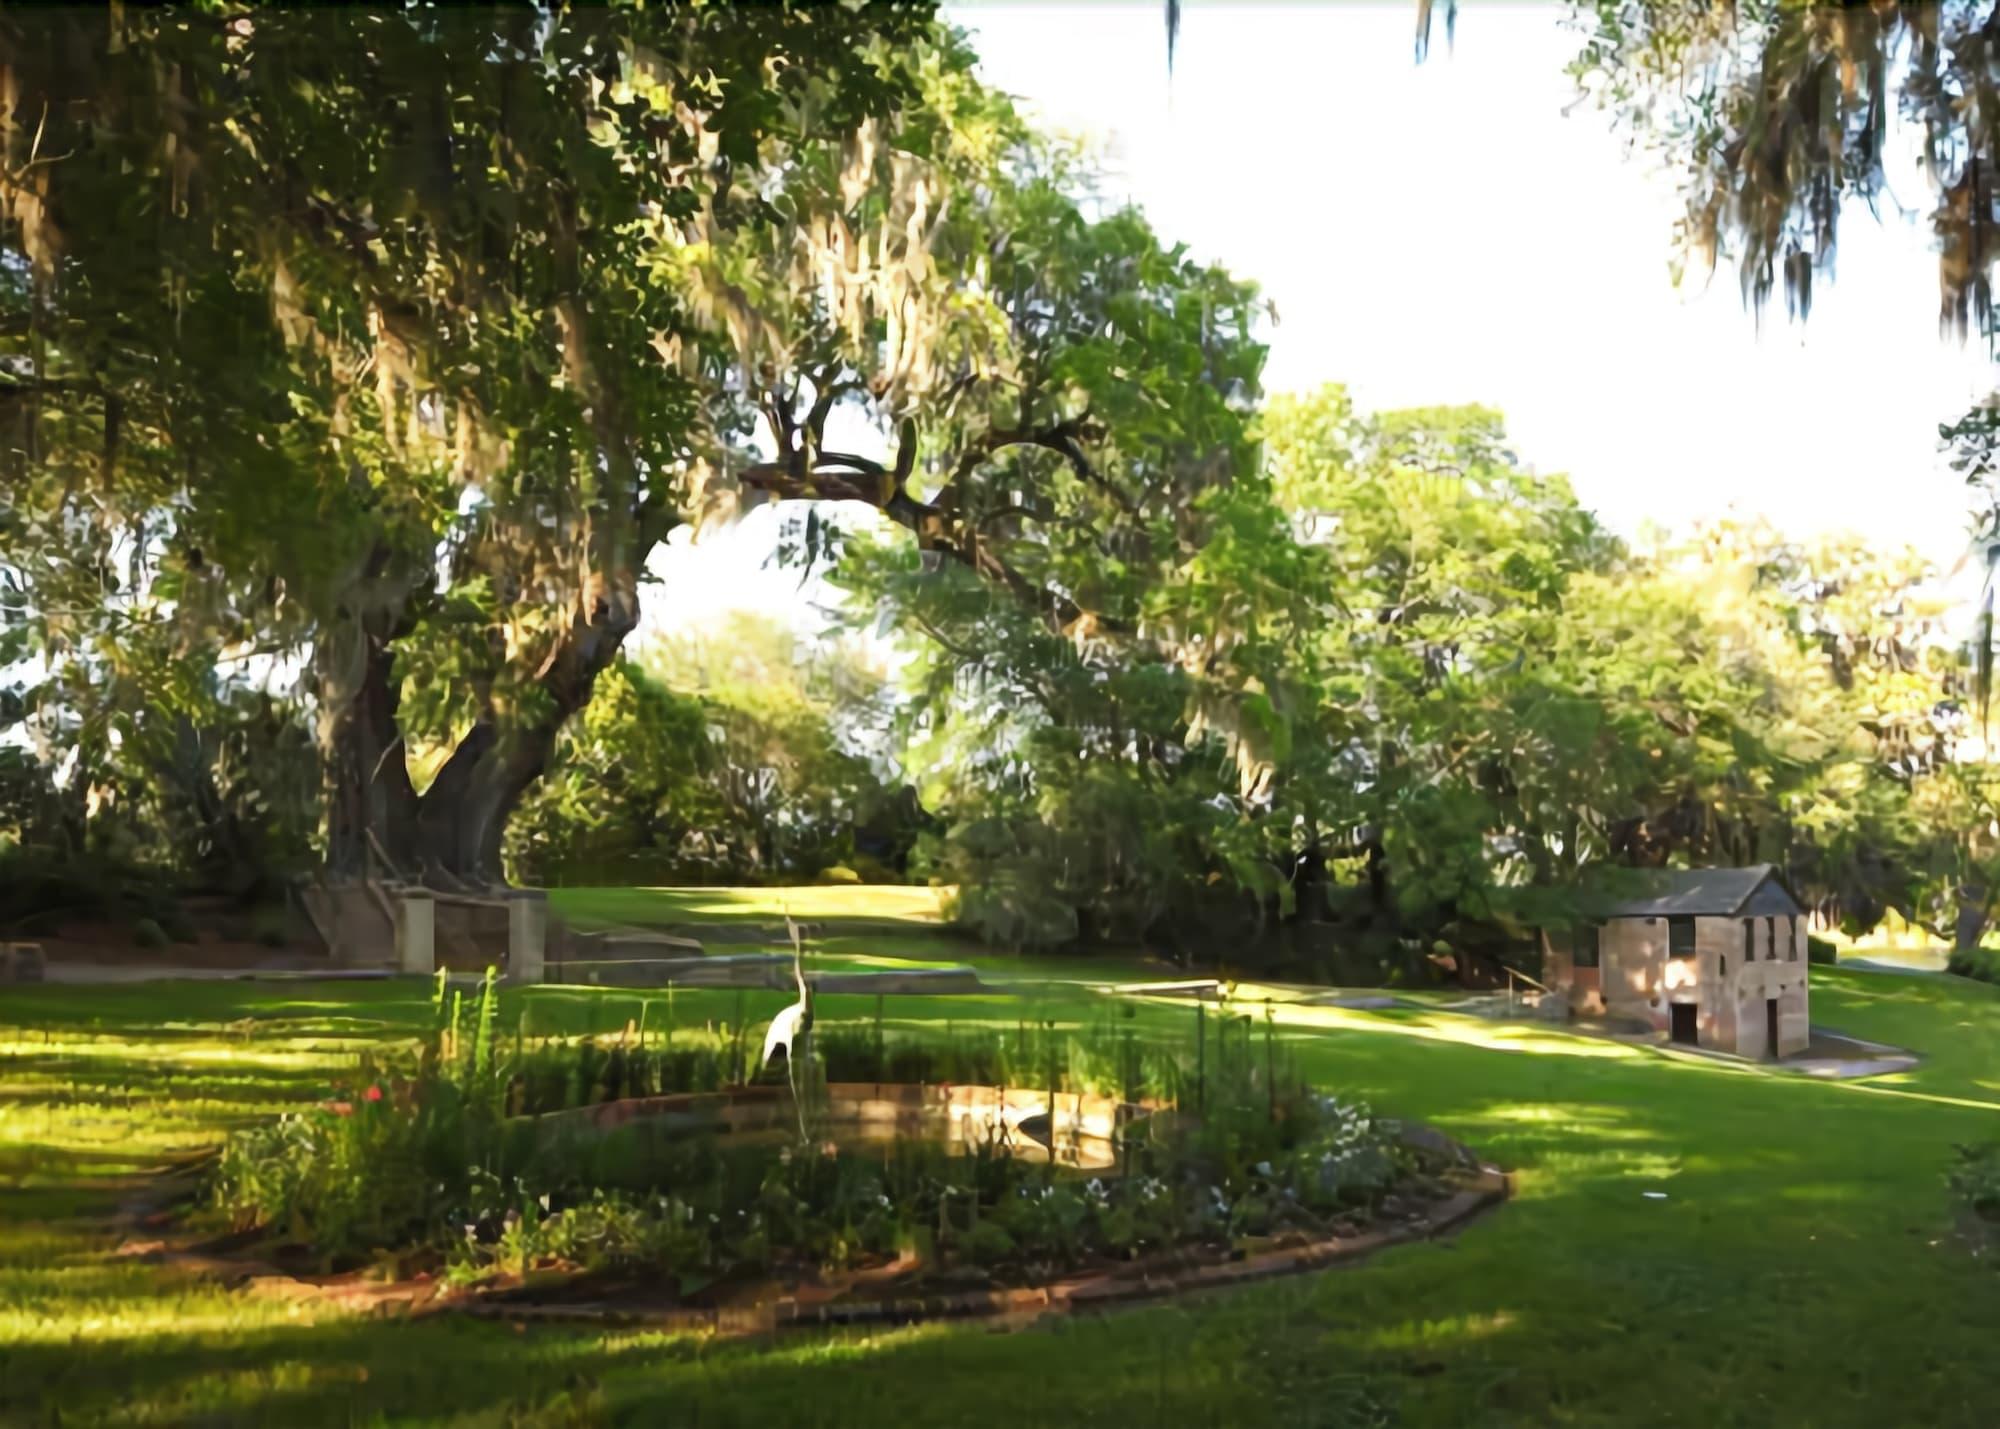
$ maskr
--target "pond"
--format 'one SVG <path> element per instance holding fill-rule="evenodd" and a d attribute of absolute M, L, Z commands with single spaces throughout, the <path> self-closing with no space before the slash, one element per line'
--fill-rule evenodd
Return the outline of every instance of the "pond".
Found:
<path fill-rule="evenodd" d="M 1046 1089 L 931 1084 L 831 1083 L 809 1094 L 804 1120 L 811 1144 L 834 1151 L 916 1143 L 935 1145 L 955 1154 L 998 1153 L 1023 1161 L 1089 1171 L 1116 1171 L 1122 1142 L 1142 1125 L 1165 1113 L 1156 1105 L 1063 1091 L 1052 1098 Z M 787 1087 L 744 1087 L 721 1092 L 630 1098 L 545 1114 L 532 1120 L 544 1136 L 559 1137 L 585 1132 L 624 1132 L 645 1140 L 711 1140 L 718 1150 L 795 1145 L 801 1142 L 800 1110 Z"/>

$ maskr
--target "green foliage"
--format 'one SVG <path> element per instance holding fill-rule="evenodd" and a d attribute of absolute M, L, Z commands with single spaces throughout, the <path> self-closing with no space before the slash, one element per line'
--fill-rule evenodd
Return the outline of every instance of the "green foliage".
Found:
<path fill-rule="evenodd" d="M 1829 966 L 1836 965 L 1838 961 L 1838 951 L 1836 945 L 1827 939 L 1809 935 L 1807 941 L 1809 963 Z"/>
<path fill-rule="evenodd" d="M 472 1017 L 456 998 L 435 997 L 439 1028 L 414 1078 L 389 1077 L 365 1065 L 356 1092 L 231 1139 L 215 1176 L 215 1197 L 240 1223 L 312 1245 L 330 1262 L 370 1253 L 445 1252 L 460 1283 L 497 1269 L 647 1267 L 693 1289 L 720 1275 L 785 1263 L 838 1267 L 924 1239 L 932 1256 L 1032 1276 L 1104 1256 L 1129 1257 L 1182 1244 L 1220 1245 L 1286 1228 L 1324 1230 L 1324 1217 L 1364 1215 L 1395 1187 L 1424 1185 L 1421 1160 L 1364 1107 L 1306 1093 L 1288 1061 L 1224 1032 L 1206 1061 L 1171 1043 L 1142 1048 L 1115 1025 L 1060 1042 L 1051 1030 L 940 1039 L 898 1036 L 884 1065 L 869 1030 L 850 1023 L 813 1040 L 830 1080 L 898 1079 L 1038 1085 L 1130 1095 L 1193 1084 L 1190 1063 L 1202 1061 L 1200 1122 L 1150 1121 L 1124 1152 L 1129 1174 L 1106 1181 L 1052 1173 L 994 1143 L 955 1156 L 945 1145 L 898 1140 L 882 1157 L 727 1148 L 705 1139 L 652 1136 L 643 1122 L 610 1133 L 542 1136 L 533 1121 L 499 1114 L 509 1099 L 530 1113 L 606 1099 L 725 1086 L 744 1070 L 742 1047 L 725 1034 L 685 1034 L 671 1050 L 620 1040 L 548 1043 L 502 1069 L 489 1037 L 494 984 L 489 976 Z"/>
<path fill-rule="evenodd" d="M 1947 956 L 1946 970 L 1953 974 L 1983 982 L 2000 984 L 2000 953 L 1983 946 L 1954 947 Z"/>
<path fill-rule="evenodd" d="M 399 862 L 491 878 L 524 763 L 531 778 L 638 618 L 638 584 L 653 547 L 704 500 L 691 473 L 730 462 L 741 415 L 727 373 L 743 316 L 693 279 L 708 252 L 782 224 L 787 175 L 826 168 L 904 110 L 954 102 L 1005 117 L 1008 105 L 971 80 L 971 58 L 924 7 L 639 8 L 392 15 L 266 8 L 195 24 L 156 11 L 77 8 L 8 17 L 9 111 L 42 116 L 30 129 L 9 121 L 0 193 L 10 499 L 0 517 L 0 670 L 38 655 L 63 679 L 91 684 L 98 652 L 158 644 L 145 691 L 163 735 L 200 711 L 216 664 L 312 654 L 300 691 L 314 702 L 324 855 L 339 872 L 358 871 L 376 834 Z M 967 140 L 953 109 L 929 109 L 880 158 L 902 172 Z M 419 798 L 401 763 L 442 762 L 456 749 L 461 766 Z M 425 822 L 460 836 L 423 842 Z"/>
<path fill-rule="evenodd" d="M 252 934 L 254 941 L 266 947 L 283 947 L 289 940 L 289 921 L 286 909 L 282 907 L 258 909 L 253 919 Z"/>
<path fill-rule="evenodd" d="M 1985 138 L 1977 114 L 1995 95 L 1990 60 L 1990 9 L 1981 5 L 1858 7 L 1832 24 L 1814 4 L 1695 7 L 1666 0 L 1580 5 L 1585 45 L 1572 67 L 1581 87 L 1680 173 L 1686 210 L 1676 227 L 1680 264 L 1707 271 L 1723 258 L 1736 264 L 1745 300 L 1760 306 L 1782 282 L 1788 307 L 1801 318 L 1810 311 L 1813 273 L 1833 266 L 1843 209 L 1854 200 L 1873 212 L 1886 189 L 1892 120 L 1907 122 L 1923 152 L 1933 193 L 1929 221 L 1939 236 L 1940 320 L 1960 333 L 1984 325 L 1990 309 L 1990 272 L 2000 253 L 1969 195 L 1977 187 Z"/>
<path fill-rule="evenodd" d="M 893 879 L 900 870 L 856 853 L 864 839 L 893 859 L 905 853 L 915 830 L 862 748 L 887 719 L 880 677 L 850 648 L 807 650 L 784 625 L 740 613 L 716 629 L 656 642 L 605 673 L 589 706 L 565 731 L 555 767 L 526 801 L 509 835 L 510 862 L 519 877 L 541 882 L 662 884 L 834 878 L 860 882 L 856 860 Z"/>
<path fill-rule="evenodd" d="M 82 911 L 115 917 L 127 904 L 153 902 L 171 885 L 250 898 L 268 898 L 308 864 L 317 775 L 303 708 L 207 668 L 199 655 L 165 653 L 159 631 L 142 631 L 73 657 L 42 677 L 9 685 L 0 674 L 0 736 L 26 741 L 0 749 L 0 857 L 20 856 L 22 877 L 43 866 L 53 875 L 39 895 L 14 879 L 0 909 Z M 170 697 L 162 686 L 177 681 L 182 687 Z"/>
<path fill-rule="evenodd" d="M 1978 1145 L 1954 1147 L 1955 1160 L 1945 1175 L 1950 1190 L 1977 1216 L 1988 1221 L 2000 1221 L 2000 1142 L 1990 1142 Z"/>
<path fill-rule="evenodd" d="M 142 917 L 157 919 L 171 904 L 174 890 L 158 869 L 121 863 L 107 856 L 87 857 L 61 854 L 42 845 L 23 846 L 0 844 L 0 928 L 24 935 L 54 932 L 66 919 L 98 917 L 130 922 Z"/>
<path fill-rule="evenodd" d="M 1936 239 L 1938 323 L 1944 335 L 1994 337 L 1992 280 L 2000 249 L 1986 213 L 1991 134 L 1982 117 L 1996 101 L 1991 5 L 1821 6 L 1799 3 L 1705 6 L 1662 0 L 1599 0 L 1579 7 L 1584 45 L 1572 67 L 1580 88 L 1677 175 L 1686 210 L 1674 228 L 1676 280 L 1687 267 L 1705 275 L 1721 261 L 1734 264 L 1746 304 L 1760 310 L 1781 285 L 1789 314 L 1802 321 L 1810 314 L 1815 274 L 1834 269 L 1842 223 L 1853 204 L 1879 219 L 1893 154 L 1920 152 L 1929 201 L 1898 190 L 1894 204 L 1907 218 L 1921 211 Z M 1992 694 L 1995 587 L 2000 568 L 2000 472 L 1995 403 L 1990 397 L 1938 431 L 1941 444 L 1974 492 L 1975 539 L 1984 545 L 1988 580 L 1973 646 L 1973 683 L 1983 712 Z"/>
<path fill-rule="evenodd" d="M 1723 523 L 1680 545 L 1630 549 L 1511 450 L 1499 414 L 1477 406 L 1362 414 L 1337 387 L 1261 405 L 1263 307 L 1254 288 L 1091 196 L 1088 164 L 1030 129 L 925 5 L 398 13 L 268 9 L 195 25 L 162 11 L 28 10 L 5 20 L 16 115 L 0 180 L 9 501 L 0 516 L 0 844 L 33 873 L 40 903 L 0 890 L 0 912 L 40 916 L 79 889 L 151 876 L 264 897 L 319 853 L 339 872 L 368 866 L 377 834 L 399 868 L 556 882 L 927 876 L 954 887 L 959 922 L 1010 948 L 1151 937 L 1191 948 L 1304 915 L 1382 949 L 1510 939 L 1557 920 L 1590 865 L 1773 861 L 1852 921 L 1887 907 L 1976 928 L 2000 883 L 2000 802 L 1963 736 L 1967 680 L 1913 560 Z M 1692 166 L 1690 244 L 1740 255 L 1753 298 L 1783 274 L 1802 307 L 1844 195 L 1875 192 L 1888 55 L 1908 38 L 1962 79 L 1986 41 L 1955 14 L 1930 33 L 1904 14 L 1817 28 L 1797 6 L 1694 17 L 1647 5 L 1597 7 L 1581 71 Z M 620 664 L 648 554 L 668 532 L 778 498 L 802 503 L 783 553 L 806 567 L 837 559 L 852 619 L 911 642 L 899 708 L 849 652 L 806 660 L 784 632 L 743 622 L 703 639 L 677 632 Z M 1989 257 L 1969 200 L 1942 219 L 1951 317 L 1982 314 Z M 1969 479 L 1991 473 L 1992 422 L 1953 430 Z M 1949 189 L 1963 116 L 1922 108 Z M 841 504 L 870 506 L 899 543 L 843 539 Z M 1658 81 L 1706 65 L 1700 100 L 1656 107 Z M 311 652 L 304 675 L 256 686 L 246 672 Z M 1852 132 L 1837 145 L 1799 116 L 1804 95 Z M 894 450 L 842 451 L 842 424 Z M 105 901 L 164 919 L 141 889 Z"/>
<path fill-rule="evenodd" d="M 308 1242 L 329 1263 L 442 1237 L 454 1226 L 499 1213 L 496 1200 L 524 1143 L 503 1121 L 511 1068 L 494 1039 L 499 993 L 496 975 L 489 968 L 470 1014 L 459 991 L 447 991 L 442 970 L 432 1000 L 434 1024 L 414 1069 L 365 1059 L 351 1084 L 335 1086 L 333 1099 L 230 1138 L 212 1178 L 211 1195 L 241 1226 L 272 1228 L 295 1241 Z"/>
<path fill-rule="evenodd" d="M 699 702 L 708 740 L 710 785 L 720 806 L 698 844 L 713 876 L 743 880 L 809 878 L 854 856 L 857 834 L 891 805 L 893 796 L 865 751 L 888 719 L 882 676 L 854 645 L 805 641 L 780 622 L 739 612 L 716 629 L 677 635 L 646 647 L 641 657 L 655 678 Z"/>
<path fill-rule="evenodd" d="M 2000 888 L 1990 764 L 1966 743 L 1967 676 L 1924 562 L 1844 537 L 1792 543 L 1765 526 L 1717 522 L 1684 541 L 1631 548 L 1606 534 L 1561 480 L 1522 467 L 1495 413 L 1477 408 L 1360 414 L 1339 387 L 1271 402 L 1262 422 L 1264 484 L 1239 483 L 1182 552 L 1185 565 L 1128 568 L 1156 629 L 1174 630 L 1182 658 L 1170 663 L 1146 643 L 1063 641 L 974 581 L 932 572 L 898 549 L 850 547 L 843 573 L 861 607 L 924 633 L 910 665 L 904 756 L 945 825 L 919 845 L 919 867 L 956 890 L 956 918 L 986 940 L 1018 948 L 1096 938 L 1234 937 L 1295 914 L 1336 920 L 1346 936 L 1394 951 L 1445 941 L 1502 950 L 1573 916 L 1579 881 L 1602 865 L 1779 863 L 1805 898 L 1830 901 L 1865 926 L 1889 906 L 1948 922 L 1966 892 Z"/>
<path fill-rule="evenodd" d="M 530 795 L 509 829 L 509 861 L 517 879 L 548 884 L 587 882 L 650 884 L 698 881 L 706 869 L 682 850 L 690 837 L 715 827 L 721 811 L 712 783 L 713 756 L 700 702 L 675 693 L 628 661 L 622 661 L 601 675 L 591 702 L 565 730 L 554 767 Z"/>
<path fill-rule="evenodd" d="M 365 1067 L 354 1085 L 336 1089 L 337 1098 L 315 1109 L 290 1114 L 231 1139 L 215 1169 L 214 1197 L 243 1226 L 273 1227 L 297 1243 L 309 1244 L 331 1264 L 443 1235 L 450 1226 L 493 1211 L 497 1170 L 506 1165 L 505 1134 L 492 1108 L 450 1077 L 392 1078 Z"/>

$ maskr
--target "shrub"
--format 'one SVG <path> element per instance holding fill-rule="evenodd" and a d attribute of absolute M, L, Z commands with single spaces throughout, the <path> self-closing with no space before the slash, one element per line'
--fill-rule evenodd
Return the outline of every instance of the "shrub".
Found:
<path fill-rule="evenodd" d="M 953 924 L 968 931 L 985 944 L 1017 950 L 1058 946 L 1074 942 L 1080 933 L 1077 912 L 1072 905 L 1047 891 L 1053 884 L 1039 873 L 1021 877 L 1010 877 L 1011 870 L 997 870 L 980 885 L 958 884 L 956 893 L 946 900 L 946 911 Z"/>
<path fill-rule="evenodd" d="M 170 879 L 160 870 L 140 867 L 101 850 L 23 845 L 0 840 L 0 926 L 20 935 L 56 932 L 65 920 L 80 917 L 121 921 L 160 912 L 170 898 Z M 0 746 L 0 828 L 8 823 L 6 776 L 8 755 L 17 752 Z"/>
<path fill-rule="evenodd" d="M 898 884 L 906 881 L 900 869 L 878 857 L 862 852 L 856 852 L 846 859 L 841 867 L 853 873 L 857 881 L 867 884 Z"/>
<path fill-rule="evenodd" d="M 1016 1252 L 1016 1240 L 996 1221 L 990 1218 L 981 1221 L 960 1239 L 959 1246 L 968 1259 L 976 1264 L 993 1265 L 1011 1258 Z"/>
<path fill-rule="evenodd" d="M 1809 963 L 1833 966 L 1837 961 L 1837 948 L 1831 941 L 1815 936 L 1809 935 L 1807 941 Z"/>
<path fill-rule="evenodd" d="M 480 999 L 469 1010 L 455 992 L 447 1004 L 442 974 L 433 1000 L 438 1023 L 413 1076 L 395 1076 L 365 1059 L 354 1087 L 336 1087 L 333 1100 L 239 1134 L 226 1143 L 214 1176 L 213 1197 L 244 1228 L 267 1228 L 313 1245 L 330 1261 L 374 1250 L 438 1241 L 448 1227 L 494 1222 L 522 1198 L 522 1173 L 533 1154 L 531 1127 L 504 1121 L 505 1075 L 496 1060 L 493 1021 L 498 986 L 490 969 Z"/>
<path fill-rule="evenodd" d="M 230 1139 L 217 1167 L 216 1197 L 242 1227 L 268 1227 L 316 1247 L 330 1261 L 432 1239 L 452 1224 L 471 1224 L 504 1213 L 510 1197 L 500 1120 L 465 1099 L 451 1082 L 434 1076 L 417 1082 L 370 1077 L 335 1100 Z"/>
<path fill-rule="evenodd" d="M 258 910 L 253 919 L 252 934 L 254 941 L 263 946 L 271 948 L 282 948 L 289 943 L 289 931 L 287 913 L 282 907 L 266 907 Z"/>
<path fill-rule="evenodd" d="M 1985 947 L 1954 948 L 1948 956 L 1947 972 L 1985 982 L 2000 984 L 2000 955 Z"/>
<path fill-rule="evenodd" d="M 136 945 L 142 949 L 155 950 L 167 948 L 174 941 L 158 920 L 150 917 L 137 919 L 133 926 L 133 938 Z"/>

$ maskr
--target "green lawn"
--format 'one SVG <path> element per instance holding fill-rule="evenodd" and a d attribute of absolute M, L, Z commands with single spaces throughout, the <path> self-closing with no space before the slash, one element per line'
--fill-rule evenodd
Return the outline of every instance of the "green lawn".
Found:
<path fill-rule="evenodd" d="M 942 923 L 942 890 L 912 885 L 811 885 L 777 888 L 691 887 L 677 888 L 562 888 L 551 890 L 551 902 L 556 911 L 583 927 L 616 924 L 651 925 L 682 923 L 777 923 L 787 913 L 798 920 L 834 926 L 842 922 L 936 924 Z"/>
<path fill-rule="evenodd" d="M 427 1014 L 426 988 L 410 983 L 9 989 L 0 1017 L 0 1420 L 8 1423 L 891 1424 L 1991 1424 L 2000 1414 L 1989 1358 L 2000 1278 L 1953 1245 L 1940 1174 L 1953 1141 L 2000 1136 L 2000 989 L 1952 981 L 1815 969 L 1815 1021 L 1924 1052 L 1921 1068 L 1865 1085 L 1832 1085 L 1428 1010 L 1277 1009 L 1281 1030 L 1316 1079 L 1444 1127 L 1520 1173 L 1517 1199 L 1452 1241 L 1397 1249 L 1362 1266 L 1199 1300 L 1002 1334 L 975 1325 L 735 1344 L 630 1332 L 525 1331 L 448 1317 L 394 1322 L 258 1301 L 114 1257 L 99 1217 L 135 1172 L 320 1089 L 370 1043 L 407 1034 Z M 1029 999 L 896 999 L 894 1018 L 970 1021 L 1103 1015 L 1104 1000 L 1074 984 L 1051 984 Z M 637 1009 L 632 992 L 550 989 L 508 995 L 501 1025 L 614 1027 Z M 737 1016 L 735 993 L 678 994 L 677 1019 Z M 821 1016 L 867 1015 L 873 999 L 827 999 Z M 1184 1022 L 1187 1008 L 1149 1003 L 1142 1024 Z M 755 992 L 741 1015 L 765 1016 L 783 997 Z"/>
<path fill-rule="evenodd" d="M 578 888 L 550 890 L 552 908 L 576 927 L 701 928 L 702 924 L 738 932 L 747 927 L 768 927 L 779 940 L 784 913 L 819 927 L 811 949 L 817 965 L 847 968 L 967 965 L 996 983 L 1020 980 L 1103 983 L 1184 976 L 1170 965 L 1130 957 L 1022 955 L 996 951 L 954 933 L 944 924 L 940 889 L 892 885 L 843 885 L 769 888 Z M 731 952 L 729 943 L 717 942 L 715 951 Z"/>

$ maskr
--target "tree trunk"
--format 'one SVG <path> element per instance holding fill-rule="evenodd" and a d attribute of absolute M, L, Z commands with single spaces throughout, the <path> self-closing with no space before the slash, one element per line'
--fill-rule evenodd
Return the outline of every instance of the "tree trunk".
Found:
<path fill-rule="evenodd" d="M 506 826 L 528 790 L 547 768 L 563 725 L 589 702 L 597 676 L 612 663 L 639 616 L 635 581 L 599 583 L 600 594 L 587 613 L 579 612 L 535 682 L 540 695 L 532 718 L 510 725 L 503 716 L 486 719 L 469 731 L 415 807 L 413 841 L 425 876 L 479 887 L 505 883 L 502 855 Z"/>
<path fill-rule="evenodd" d="M 407 630 L 408 614 L 401 608 L 356 615 L 344 611 L 322 631 L 313 656 L 319 683 L 317 742 L 321 753 L 325 827 L 324 873 L 336 879 L 366 877 L 384 854 L 402 871 L 415 859 L 412 841 L 416 800 L 408 775 L 397 717 L 400 692 L 393 675 L 394 653 L 390 643 Z"/>
<path fill-rule="evenodd" d="M 460 832 L 465 820 L 464 811 L 479 767 L 499 738 L 494 718 L 490 712 L 461 738 L 420 799 L 415 813 L 416 827 L 413 837 L 417 867 L 427 875 L 443 874 L 454 879 L 467 869 L 469 862 L 462 852 Z"/>
<path fill-rule="evenodd" d="M 1328 862 L 1323 842 L 1316 836 L 1295 861 L 1292 877 L 1294 891 L 1293 922 L 1317 923 L 1325 921 L 1328 907 L 1327 887 L 1329 880 Z"/>
<path fill-rule="evenodd" d="M 1393 897 L 1390 887 L 1390 872 L 1388 858 L 1379 838 L 1371 836 L 1365 844 L 1366 859 L 1365 868 L 1369 892 L 1371 922 L 1392 932 L 1397 930 L 1399 922 L 1396 916 Z"/>
<path fill-rule="evenodd" d="M 1987 890 L 1982 886 L 1967 884 L 1958 888 L 1958 903 L 1954 927 L 1954 946 L 1957 951 L 1970 951 L 1978 947 L 1988 924 L 1988 905 Z"/>

